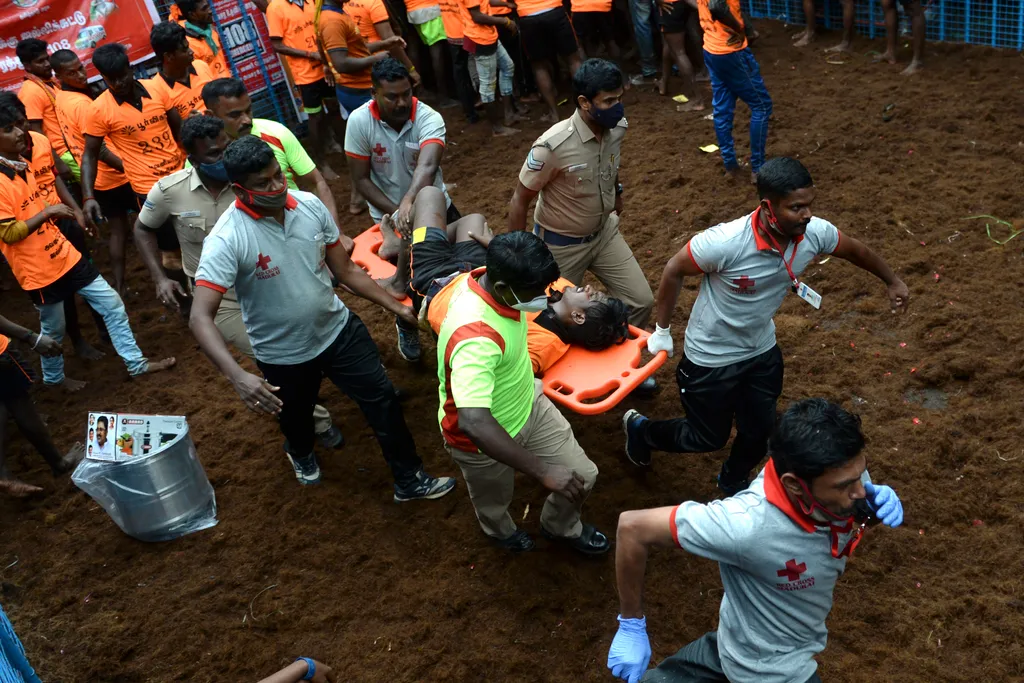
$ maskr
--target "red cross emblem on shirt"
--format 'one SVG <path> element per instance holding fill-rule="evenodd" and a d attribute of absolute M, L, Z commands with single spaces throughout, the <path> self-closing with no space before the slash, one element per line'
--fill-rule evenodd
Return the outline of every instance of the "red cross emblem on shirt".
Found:
<path fill-rule="evenodd" d="M 378 156 L 382 156 L 386 153 L 387 149 L 378 142 L 372 151 Z"/>
<path fill-rule="evenodd" d="M 744 275 L 732 281 L 737 286 L 741 293 L 748 293 L 752 292 L 755 286 L 755 280 Z"/>
<path fill-rule="evenodd" d="M 787 561 L 785 565 L 785 568 L 777 571 L 777 575 L 780 577 L 786 577 L 787 581 L 795 581 L 799 579 L 802 573 L 807 571 L 806 563 L 797 564 L 795 558 Z"/>
<path fill-rule="evenodd" d="M 272 259 L 268 256 L 264 256 L 261 252 L 258 257 L 257 263 L 258 267 L 265 271 L 268 270 L 268 265 Z"/>

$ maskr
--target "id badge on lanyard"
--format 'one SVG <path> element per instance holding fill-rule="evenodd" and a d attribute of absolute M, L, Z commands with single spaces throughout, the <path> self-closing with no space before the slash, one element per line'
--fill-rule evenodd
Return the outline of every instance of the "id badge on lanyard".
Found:
<path fill-rule="evenodd" d="M 822 301 L 822 297 L 805 283 L 800 282 L 794 273 L 791 267 L 791 263 L 795 258 L 798 245 L 794 242 L 793 249 L 793 254 L 788 263 L 786 259 L 785 254 L 779 244 L 770 231 L 766 230 L 765 234 L 771 242 L 772 245 L 778 252 L 792 284 L 792 288 L 795 293 L 814 308 L 819 310 Z M 760 206 L 752 220 L 759 221 L 760 215 Z M 776 222 L 774 215 L 769 206 L 770 216 L 770 222 Z M 756 222 L 754 226 L 760 226 Z"/>

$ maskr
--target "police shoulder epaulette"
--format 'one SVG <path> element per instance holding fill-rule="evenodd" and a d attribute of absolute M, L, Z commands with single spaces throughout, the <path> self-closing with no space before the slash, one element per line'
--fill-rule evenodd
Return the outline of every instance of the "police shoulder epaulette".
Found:
<path fill-rule="evenodd" d="M 190 177 L 190 173 L 195 169 L 189 168 L 185 168 L 174 172 L 162 178 L 157 182 L 161 190 L 166 190 L 184 181 Z"/>

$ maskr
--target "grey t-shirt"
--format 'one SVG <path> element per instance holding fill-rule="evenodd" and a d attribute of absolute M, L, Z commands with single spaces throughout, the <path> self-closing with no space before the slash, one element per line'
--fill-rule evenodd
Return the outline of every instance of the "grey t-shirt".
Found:
<path fill-rule="evenodd" d="M 827 636 L 826 619 L 833 605 L 833 589 L 846 564 L 846 556 L 833 557 L 832 542 L 841 555 L 856 528 L 816 527 L 789 501 L 770 462 L 748 489 L 732 497 L 707 503 L 685 502 L 673 509 L 671 521 L 677 544 L 689 552 L 718 562 L 724 589 L 718 629 L 719 652 L 724 673 L 732 683 L 804 683 L 817 669 L 813 656 L 826 648 Z M 870 482 L 866 471 L 861 479 Z"/>
<path fill-rule="evenodd" d="M 749 216 L 710 228 L 694 236 L 686 246 L 694 263 L 705 273 L 687 324 L 684 349 L 687 358 L 701 367 L 721 367 L 753 358 L 771 349 L 776 343 L 774 315 L 793 286 L 781 256 L 754 228 Z M 841 235 L 835 226 L 821 218 L 812 218 L 803 237 L 787 246 L 785 258 L 798 277 L 817 255 L 831 253 L 839 246 Z"/>
<path fill-rule="evenodd" d="M 313 194 L 292 190 L 289 194 L 283 227 L 273 219 L 260 217 L 238 202 L 226 210 L 204 242 L 196 277 L 196 286 L 205 286 L 223 292 L 234 286 L 241 309 L 244 323 L 256 358 L 263 362 L 280 365 L 295 365 L 315 358 L 335 340 L 348 321 L 349 311 L 331 287 L 331 274 L 325 262 L 327 249 L 339 246 L 340 232 L 323 203 Z"/>

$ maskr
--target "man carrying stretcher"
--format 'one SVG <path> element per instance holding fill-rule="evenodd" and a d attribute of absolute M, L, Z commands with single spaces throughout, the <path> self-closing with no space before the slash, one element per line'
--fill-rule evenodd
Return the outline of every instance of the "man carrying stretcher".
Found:
<path fill-rule="evenodd" d="M 403 237 L 396 275 L 385 287 L 396 298 L 403 299 L 411 289 L 422 326 L 429 326 L 435 335 L 439 334 L 453 291 L 476 269 L 485 265 L 487 247 L 493 238 L 482 214 L 471 214 L 446 226 L 446 198 L 440 190 L 431 186 L 422 189 L 415 198 L 412 226 L 419 226 Z M 527 312 L 527 343 L 534 374 L 541 374 L 557 362 L 574 344 L 597 352 L 627 340 L 629 309 L 625 303 L 587 286 L 577 286 L 564 278 L 559 278 L 547 288 L 547 297 L 542 309 Z M 421 356 L 417 334 L 398 326 L 399 353 L 407 360 L 416 360 Z M 385 215 L 381 223 L 391 219 Z"/>

